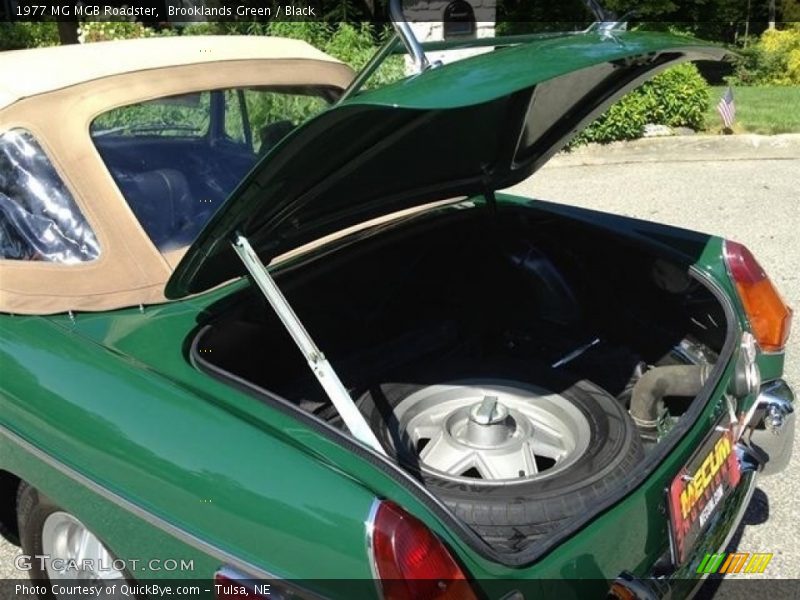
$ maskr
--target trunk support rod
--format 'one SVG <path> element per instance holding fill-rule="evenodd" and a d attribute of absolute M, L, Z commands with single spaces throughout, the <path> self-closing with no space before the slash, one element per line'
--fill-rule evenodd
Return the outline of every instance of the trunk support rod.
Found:
<path fill-rule="evenodd" d="M 412 28 L 406 20 L 403 9 L 402 0 L 389 0 L 389 12 L 391 23 L 401 40 L 411 58 L 418 73 L 421 73 L 432 66 L 425 53 Z"/>
<path fill-rule="evenodd" d="M 256 254 L 246 237 L 237 234 L 233 244 L 234 249 L 257 285 L 262 292 L 301 352 L 308 362 L 309 366 L 340 415 L 343 421 L 354 437 L 367 446 L 382 454 L 387 454 L 331 365 L 317 346 L 265 267 Z"/>

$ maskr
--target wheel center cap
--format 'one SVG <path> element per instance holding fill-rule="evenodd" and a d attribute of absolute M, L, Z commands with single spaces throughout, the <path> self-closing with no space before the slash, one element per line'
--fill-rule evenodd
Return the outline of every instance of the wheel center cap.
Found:
<path fill-rule="evenodd" d="M 477 446 L 497 446 L 509 439 L 513 434 L 516 428 L 515 420 L 509 415 L 508 409 L 499 401 L 497 396 L 486 395 L 481 402 L 477 403 L 470 409 L 466 432 L 466 441 Z"/>
<path fill-rule="evenodd" d="M 500 403 L 497 396 L 490 396 L 486 395 L 482 401 L 474 405 L 470 411 L 470 420 L 477 425 L 487 426 L 499 423 L 505 420 L 508 415 L 508 411 L 506 407 Z"/>

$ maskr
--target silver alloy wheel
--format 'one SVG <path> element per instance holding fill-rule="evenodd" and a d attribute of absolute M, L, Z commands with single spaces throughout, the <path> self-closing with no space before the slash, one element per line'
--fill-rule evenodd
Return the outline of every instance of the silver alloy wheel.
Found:
<path fill-rule="evenodd" d="M 50 557 L 46 564 L 47 575 L 51 581 L 66 580 L 74 580 L 103 587 L 108 582 L 122 580 L 126 577 L 122 571 L 114 567 L 115 561 L 114 557 L 96 536 L 88 530 L 84 524 L 72 515 L 63 511 L 55 511 L 46 517 L 42 530 L 42 544 L 43 554 Z"/>
<path fill-rule="evenodd" d="M 398 404 L 394 410 L 400 437 L 413 452 L 422 470 L 445 479 L 477 485 L 509 485 L 552 476 L 570 467 L 587 451 L 590 439 L 590 428 L 586 416 L 566 398 L 537 386 L 505 380 L 475 380 L 428 386 L 414 393 Z"/>

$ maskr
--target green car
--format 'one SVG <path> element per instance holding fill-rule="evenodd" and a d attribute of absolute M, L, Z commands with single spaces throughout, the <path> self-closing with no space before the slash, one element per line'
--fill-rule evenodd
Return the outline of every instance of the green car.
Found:
<path fill-rule="evenodd" d="M 794 440 L 793 392 L 781 378 L 792 313 L 748 249 L 734 241 L 663 225 L 500 193 L 530 176 L 614 101 L 655 74 L 685 60 L 723 60 L 726 51 L 685 38 L 600 27 L 582 33 L 478 40 L 490 51 L 444 66 L 431 64 L 405 27 L 360 75 L 304 43 L 274 38 L 174 37 L 0 53 L 0 169 L 0 525 L 6 538 L 20 544 L 18 593 L 42 597 L 255 597 L 429 599 L 637 598 L 688 597 L 719 561 L 750 500 L 757 476 L 784 469 Z M 421 71 L 384 88 L 361 88 L 381 58 L 397 51 L 403 41 Z M 763 571 L 767 559 L 757 554 L 741 571 Z"/>

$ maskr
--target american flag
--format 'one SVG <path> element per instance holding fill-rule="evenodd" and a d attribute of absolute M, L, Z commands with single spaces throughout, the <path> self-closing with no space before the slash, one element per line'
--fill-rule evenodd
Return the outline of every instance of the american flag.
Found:
<path fill-rule="evenodd" d="M 731 129 L 735 120 L 736 111 L 732 89 L 729 86 L 717 105 L 717 110 L 721 117 L 723 124 L 726 129 Z"/>

